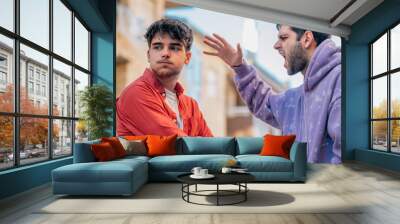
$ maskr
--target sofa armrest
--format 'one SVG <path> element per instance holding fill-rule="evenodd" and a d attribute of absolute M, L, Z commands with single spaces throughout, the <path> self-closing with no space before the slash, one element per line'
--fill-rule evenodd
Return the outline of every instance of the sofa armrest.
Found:
<path fill-rule="evenodd" d="M 100 143 L 100 140 L 96 140 L 92 141 L 77 143 L 74 144 L 73 163 L 78 163 L 95 162 L 96 160 L 91 150 L 91 145 Z"/>
<path fill-rule="evenodd" d="M 305 181 L 306 179 L 307 165 L 307 144 L 303 142 L 294 142 L 291 148 L 290 153 L 290 159 L 293 163 L 294 169 L 293 173 L 293 177 L 295 181 Z"/>

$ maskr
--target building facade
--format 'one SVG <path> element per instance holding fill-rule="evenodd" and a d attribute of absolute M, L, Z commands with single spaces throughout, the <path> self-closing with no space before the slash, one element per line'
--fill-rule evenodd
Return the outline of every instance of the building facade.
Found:
<path fill-rule="evenodd" d="M 20 59 L 20 102 L 20 111 L 24 114 L 36 114 L 47 115 L 49 108 L 49 70 L 48 66 L 30 57 L 26 56 L 25 52 L 21 50 Z M 61 117 L 66 117 L 71 116 L 72 110 L 72 79 L 71 75 L 59 70 L 54 69 L 53 74 L 53 115 Z M 13 61 L 14 60 L 12 47 L 0 41 L 0 96 L 13 96 L 13 92 L 15 88 L 14 84 Z M 58 134 L 53 140 L 56 147 L 55 154 L 57 153 L 57 148 L 61 151 L 66 142 L 71 142 L 72 126 L 72 122 L 61 119 L 55 120 L 52 128 L 57 130 Z M 2 108 L 10 108 L 8 112 L 13 112 L 13 99 L 0 102 Z M 74 103 L 79 104 L 79 96 Z M 75 85 L 79 85 L 79 81 L 75 80 Z M 7 91 L 12 92 L 7 95 Z M 68 148 L 72 147 L 68 144 Z"/>

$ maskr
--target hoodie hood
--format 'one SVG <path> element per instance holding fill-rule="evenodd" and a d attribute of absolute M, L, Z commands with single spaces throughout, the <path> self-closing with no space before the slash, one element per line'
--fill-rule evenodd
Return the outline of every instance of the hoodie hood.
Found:
<path fill-rule="evenodd" d="M 309 91 L 313 89 L 324 77 L 330 74 L 330 71 L 336 67 L 341 65 L 341 49 L 335 45 L 335 43 L 331 39 L 327 39 L 321 43 L 316 49 L 311 59 L 305 75 L 304 85 L 305 91 Z"/>

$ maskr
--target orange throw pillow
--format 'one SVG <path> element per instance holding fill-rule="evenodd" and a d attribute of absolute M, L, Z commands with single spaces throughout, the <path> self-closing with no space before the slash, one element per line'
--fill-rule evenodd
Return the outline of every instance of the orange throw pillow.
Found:
<path fill-rule="evenodd" d="M 141 135 L 143 136 L 120 136 L 129 141 L 138 140 L 143 140 L 141 141 L 147 140 L 145 139 L 149 136 L 145 135 Z"/>
<path fill-rule="evenodd" d="M 103 137 L 101 140 L 101 142 L 109 142 L 112 147 L 117 157 L 118 158 L 125 157 L 126 155 L 126 151 L 123 146 L 120 142 L 118 138 L 119 137 Z"/>
<path fill-rule="evenodd" d="M 155 157 L 153 156 L 170 155 L 175 155 L 176 153 L 175 143 L 176 141 L 177 135 L 167 136 L 166 136 L 149 135 L 146 141 L 148 149 L 148 156 Z"/>
<path fill-rule="evenodd" d="M 103 142 L 98 144 L 93 144 L 91 145 L 91 149 L 96 159 L 96 160 L 101 162 L 103 161 L 107 161 L 112 160 L 117 158 L 117 157 L 113 148 L 111 144 L 107 142 Z"/>
<path fill-rule="evenodd" d="M 290 149 L 296 137 L 295 135 L 281 136 L 276 136 L 268 134 L 264 136 L 264 142 L 263 147 L 260 153 L 260 155 L 265 156 L 278 156 L 290 159 Z"/>

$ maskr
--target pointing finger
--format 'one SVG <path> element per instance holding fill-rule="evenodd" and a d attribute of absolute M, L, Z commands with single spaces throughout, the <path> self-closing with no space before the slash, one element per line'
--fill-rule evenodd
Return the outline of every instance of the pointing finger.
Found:
<path fill-rule="evenodd" d="M 218 54 L 214 52 L 211 52 L 203 51 L 204 54 L 214 56 L 218 56 Z"/>
<path fill-rule="evenodd" d="M 242 49 L 239 43 L 237 45 L 237 49 L 238 53 L 241 58 L 243 57 L 243 54 Z"/>
<path fill-rule="evenodd" d="M 213 36 L 207 36 L 207 39 L 211 40 L 215 43 L 217 44 L 222 48 L 226 47 L 225 46 L 220 40 Z"/>
<path fill-rule="evenodd" d="M 206 40 L 211 43 L 213 43 L 213 44 L 218 46 L 218 48 L 223 48 L 224 46 L 220 41 L 215 38 L 209 36 L 205 36 L 204 40 Z"/>
<path fill-rule="evenodd" d="M 218 45 L 214 43 L 209 41 L 210 40 L 205 39 L 203 42 L 210 47 L 216 50 L 219 50 L 220 49 L 220 45 L 219 47 Z"/>
<path fill-rule="evenodd" d="M 214 36 L 225 46 L 229 46 L 229 43 L 222 37 L 215 33 L 213 33 L 213 37 Z"/>

